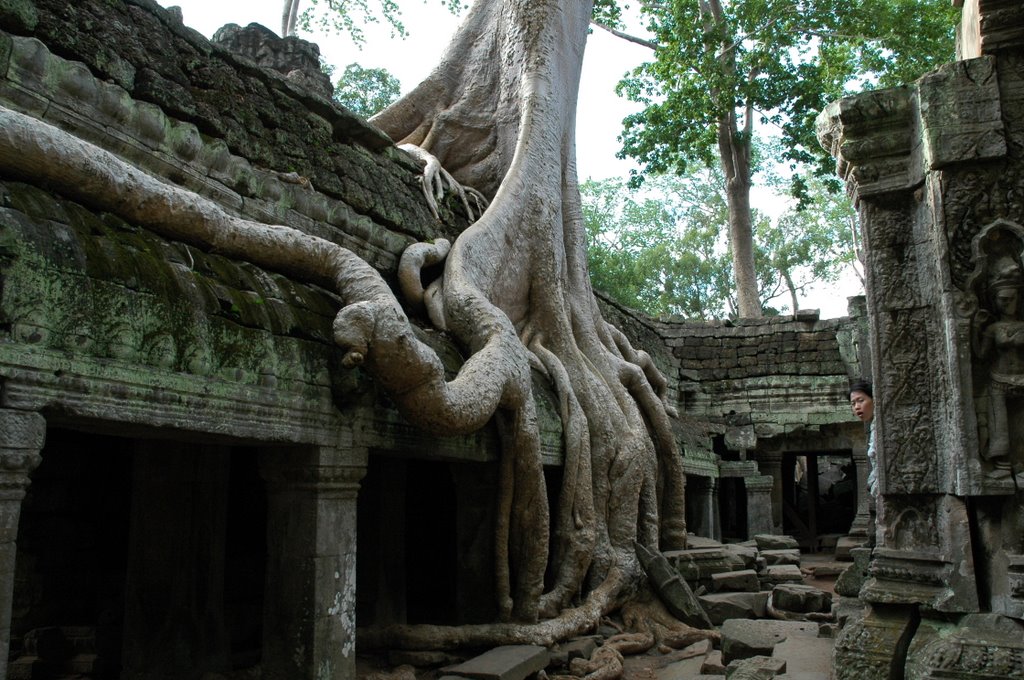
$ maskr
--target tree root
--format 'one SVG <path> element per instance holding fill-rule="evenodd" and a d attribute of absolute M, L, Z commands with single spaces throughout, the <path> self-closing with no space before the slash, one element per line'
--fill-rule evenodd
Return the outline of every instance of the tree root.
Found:
<path fill-rule="evenodd" d="M 488 201 L 485 196 L 471 187 L 463 186 L 444 168 L 436 157 L 423 148 L 414 144 L 404 143 L 397 146 L 425 163 L 423 174 L 420 179 L 421 187 L 426 201 L 435 219 L 440 219 L 438 201 L 442 200 L 447 190 L 454 191 L 459 198 L 465 210 L 468 220 L 472 223 L 482 214 L 488 205 Z M 476 213 L 470 205 L 470 200 L 476 206 Z"/>

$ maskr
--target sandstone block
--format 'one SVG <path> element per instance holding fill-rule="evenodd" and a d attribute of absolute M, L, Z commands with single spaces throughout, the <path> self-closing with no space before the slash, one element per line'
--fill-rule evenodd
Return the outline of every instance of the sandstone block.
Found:
<path fill-rule="evenodd" d="M 726 591 L 756 592 L 760 590 L 760 583 L 757 573 L 751 569 L 719 573 L 711 575 L 712 588 L 713 592 Z"/>
<path fill-rule="evenodd" d="M 543 669 L 548 665 L 549 655 L 546 648 L 533 645 L 510 645 L 495 648 L 462 663 L 445 669 L 450 674 L 480 680 L 523 680 L 530 675 Z"/>
<path fill-rule="evenodd" d="M 799 566 L 801 558 L 799 549 L 781 549 L 779 550 L 761 550 L 760 555 L 766 560 L 766 565 L 772 566 L 777 565 L 795 565 Z"/>
<path fill-rule="evenodd" d="M 762 618 L 766 615 L 769 592 L 764 591 L 760 592 L 734 592 L 703 595 L 698 598 L 705 611 L 713 624 L 719 625 L 729 619 L 749 619 Z"/>
<path fill-rule="evenodd" d="M 809 585 L 794 583 L 784 583 L 778 585 L 771 593 L 772 602 L 774 607 L 785 611 L 801 613 L 820 612 L 827 612 L 831 610 L 832 602 L 832 594 Z"/>
<path fill-rule="evenodd" d="M 761 655 L 770 657 L 775 646 L 786 639 L 795 637 L 804 638 L 817 638 L 818 628 L 817 623 L 759 620 L 730 619 L 724 622 L 721 628 L 722 638 L 721 648 L 723 660 L 727 665 L 732 661 Z"/>
<path fill-rule="evenodd" d="M 758 534 L 753 537 L 758 549 L 762 551 L 772 550 L 799 549 L 799 545 L 796 539 L 790 536 L 782 535 Z"/>
<path fill-rule="evenodd" d="M 768 657 L 760 655 L 731 662 L 726 666 L 726 678 L 730 680 L 770 680 L 786 670 L 786 664 L 785 660 Z"/>

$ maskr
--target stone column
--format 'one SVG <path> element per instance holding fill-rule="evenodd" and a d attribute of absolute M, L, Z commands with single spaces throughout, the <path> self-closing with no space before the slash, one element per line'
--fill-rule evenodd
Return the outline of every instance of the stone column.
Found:
<path fill-rule="evenodd" d="M 347 680 L 355 676 L 356 532 L 356 501 L 360 481 L 366 472 L 367 456 L 366 449 L 323 447 L 266 452 L 261 459 L 261 470 L 268 485 L 268 555 L 264 610 L 263 677 L 269 680 Z"/>
<path fill-rule="evenodd" d="M 852 458 L 855 466 L 856 482 L 855 486 L 856 494 L 856 513 L 849 531 L 849 536 L 867 537 L 868 529 L 870 525 L 869 498 L 870 498 L 867 486 L 867 480 L 870 470 L 867 455 L 867 440 L 863 435 L 855 439 Z"/>
<path fill-rule="evenodd" d="M 747 528 L 748 538 L 752 538 L 758 534 L 769 534 L 773 533 L 772 520 L 772 500 L 771 495 L 774 483 L 772 477 L 763 475 L 744 477 L 747 496 Z"/>
<path fill-rule="evenodd" d="M 712 479 L 705 476 L 689 475 L 687 479 L 687 492 L 692 501 L 691 506 L 693 513 L 691 531 L 698 536 L 714 538 L 714 512 L 711 506 L 712 496 Z"/>
<path fill-rule="evenodd" d="M 772 478 L 772 486 L 770 494 L 771 510 L 772 533 L 783 534 L 783 489 L 782 466 L 782 453 L 778 451 L 767 451 L 759 454 L 759 469 L 762 474 Z"/>
<path fill-rule="evenodd" d="M 0 409 L 0 680 L 5 680 L 9 652 L 17 535 L 21 505 L 30 481 L 29 475 L 41 461 L 40 452 L 44 444 L 46 427 L 44 418 L 39 413 Z"/>
<path fill-rule="evenodd" d="M 709 503 L 712 521 L 712 530 L 710 537 L 718 541 L 722 539 L 720 510 L 719 509 L 719 492 L 720 478 L 713 478 L 709 481 L 711 485 Z"/>

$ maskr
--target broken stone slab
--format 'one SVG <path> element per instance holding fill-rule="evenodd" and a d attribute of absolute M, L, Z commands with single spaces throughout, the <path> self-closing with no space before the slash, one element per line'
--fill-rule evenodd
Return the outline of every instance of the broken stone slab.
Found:
<path fill-rule="evenodd" d="M 849 552 L 853 563 L 837 578 L 834 588 L 836 594 L 846 597 L 857 597 L 867 577 L 867 573 L 871 552 L 871 548 L 857 548 Z"/>
<path fill-rule="evenodd" d="M 659 551 L 649 549 L 637 542 L 634 547 L 638 558 L 648 577 L 648 581 L 671 614 L 684 623 L 702 629 L 711 629 L 713 625 L 686 581 L 672 566 L 669 560 Z"/>
<path fill-rule="evenodd" d="M 785 535 L 759 534 L 754 536 L 754 540 L 759 551 L 772 550 L 799 549 L 799 544 L 797 540 L 791 536 Z"/>
<path fill-rule="evenodd" d="M 726 669 L 722 661 L 721 650 L 714 650 L 706 656 L 700 671 L 702 674 L 716 676 L 724 676 Z"/>
<path fill-rule="evenodd" d="M 766 591 L 758 592 L 734 592 L 703 595 L 698 598 L 713 624 L 719 625 L 729 619 L 737 618 L 744 619 L 764 618 L 767 614 L 767 604 L 770 593 Z"/>
<path fill-rule="evenodd" d="M 772 606 L 781 610 L 798 613 L 829 612 L 832 606 L 832 594 L 810 585 L 794 583 L 781 583 L 771 591 L 771 598 Z"/>
<path fill-rule="evenodd" d="M 699 657 L 692 657 L 672 662 L 657 670 L 655 676 L 657 680 L 687 680 L 700 672 L 703 659 Z"/>
<path fill-rule="evenodd" d="M 783 583 L 792 582 L 799 583 L 803 581 L 803 574 L 798 566 L 792 565 L 776 565 L 772 566 L 767 566 L 759 576 L 764 586 L 773 587 Z"/>
<path fill-rule="evenodd" d="M 815 623 L 768 620 L 731 619 L 724 622 L 721 628 L 722 639 L 721 648 L 723 661 L 728 665 L 731 661 L 758 656 L 771 656 L 775 646 L 786 639 L 795 638 L 817 638 L 819 626 Z"/>
<path fill-rule="evenodd" d="M 521 680 L 547 667 L 549 660 L 549 654 L 546 648 L 534 645 L 509 645 L 495 648 L 462 663 L 445 669 L 446 674 L 481 680 Z"/>
<path fill-rule="evenodd" d="M 868 538 L 864 536 L 844 536 L 839 538 L 836 542 L 834 558 L 839 561 L 852 561 L 851 550 L 864 547 Z"/>
<path fill-rule="evenodd" d="M 782 565 L 794 565 L 799 566 L 801 561 L 801 557 L 799 549 L 782 549 L 778 550 L 764 550 L 760 551 L 760 556 L 764 558 L 767 566 Z"/>
<path fill-rule="evenodd" d="M 756 592 L 760 590 L 760 582 L 757 573 L 751 569 L 719 573 L 711 575 L 712 590 L 715 592 L 725 591 Z"/>
<path fill-rule="evenodd" d="M 828 674 L 830 670 L 833 645 L 833 640 L 826 638 L 818 637 L 813 639 L 801 638 L 788 638 L 775 646 L 772 656 L 786 661 L 788 674 L 798 672 Z"/>
<path fill-rule="evenodd" d="M 724 547 L 728 555 L 735 560 L 738 559 L 742 564 L 742 568 L 755 568 L 757 560 L 759 554 L 756 548 L 739 544 L 726 544 Z"/>
<path fill-rule="evenodd" d="M 712 548 L 690 549 L 664 552 L 664 556 L 685 580 L 692 583 L 705 579 L 709 579 L 712 574 L 731 571 L 735 568 L 733 559 L 724 547 Z"/>
<path fill-rule="evenodd" d="M 769 680 L 786 671 L 786 660 L 759 655 L 730 662 L 726 668 L 726 679 L 731 680 Z"/>
<path fill-rule="evenodd" d="M 787 672 L 780 675 L 776 676 L 775 680 L 829 680 L 829 677 L 827 673 L 806 672 Z"/>

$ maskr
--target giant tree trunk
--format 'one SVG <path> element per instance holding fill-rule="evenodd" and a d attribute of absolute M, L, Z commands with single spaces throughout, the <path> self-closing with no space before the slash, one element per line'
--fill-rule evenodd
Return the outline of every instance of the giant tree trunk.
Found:
<path fill-rule="evenodd" d="M 645 374 L 650 360 L 634 352 L 619 332 L 603 321 L 590 287 L 575 162 L 576 98 L 591 6 L 588 0 L 479 0 L 453 39 L 438 69 L 414 91 L 371 120 L 398 142 L 415 144 L 434 154 L 458 180 L 494 197 L 489 209 L 451 248 L 443 278 L 444 316 L 450 329 L 473 351 L 503 334 L 515 334 L 526 351 L 519 361 L 530 360 L 548 374 L 561 399 L 566 436 L 566 473 L 555 526 L 555 587 L 538 600 L 546 559 L 543 542 L 526 538 L 547 529 L 547 520 L 531 397 L 514 407 L 508 421 L 508 440 L 517 443 L 504 451 L 502 506 L 513 508 L 510 520 L 499 528 L 498 564 L 510 564 L 518 582 L 510 586 L 503 571 L 498 582 L 506 616 L 528 620 L 557 613 L 576 595 L 589 573 L 591 586 L 603 581 L 615 566 L 625 574 L 638 574 L 632 542 L 667 548 L 685 544 L 682 465 L 664 406 Z M 531 389 L 525 375 L 522 390 Z"/>
<path fill-rule="evenodd" d="M 0 109 L 0 168 L 33 179 L 174 238 L 213 247 L 222 253 L 333 287 L 345 302 L 333 326 L 347 366 L 363 363 L 410 421 L 430 431 L 455 434 L 474 430 L 496 417 L 502 439 L 496 579 L 501 617 L 510 623 L 464 628 L 422 627 L 379 632 L 390 646 L 442 647 L 451 645 L 553 640 L 586 630 L 630 595 L 642 576 L 633 544 L 664 550 L 686 546 L 682 462 L 671 428 L 663 381 L 646 354 L 633 349 L 622 333 L 603 320 L 590 287 L 574 152 L 576 97 L 591 5 L 591 0 L 478 0 L 436 71 L 424 83 L 373 121 L 399 142 L 413 143 L 432 153 L 464 183 L 480 189 L 492 199 L 488 210 L 450 247 L 442 279 L 434 285 L 435 314 L 463 345 L 469 357 L 457 376 L 448 383 L 438 356 L 416 338 L 401 306 L 375 271 L 344 248 L 284 227 L 269 227 L 238 219 L 204 199 L 151 178 L 114 157 L 29 118 Z M 559 396 L 565 447 L 564 475 L 553 521 L 549 517 L 532 386 L 532 370 L 545 375 Z M 422 247 L 402 267 L 425 261 Z M 545 591 L 545 570 L 553 576 Z"/>

